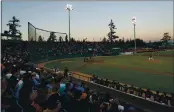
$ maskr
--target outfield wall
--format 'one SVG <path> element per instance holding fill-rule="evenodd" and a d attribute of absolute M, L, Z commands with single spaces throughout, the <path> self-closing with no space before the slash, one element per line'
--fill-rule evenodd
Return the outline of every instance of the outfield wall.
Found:
<path fill-rule="evenodd" d="M 32 57 L 32 60 L 31 61 L 35 63 L 41 63 L 54 60 L 60 59 L 73 58 L 88 57 L 92 56 L 92 54 L 88 53 L 84 54 L 69 54 L 58 56 L 51 56 L 43 59 L 38 57 Z M 120 54 L 118 53 L 114 53 L 110 54 L 106 53 L 107 54 L 103 53 L 98 53 L 97 56 L 116 56 Z"/>

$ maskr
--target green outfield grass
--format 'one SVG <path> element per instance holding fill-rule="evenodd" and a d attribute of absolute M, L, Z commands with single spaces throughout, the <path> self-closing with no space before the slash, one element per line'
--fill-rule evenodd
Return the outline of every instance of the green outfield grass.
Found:
<path fill-rule="evenodd" d="M 63 67 L 68 67 L 70 71 L 74 71 L 81 72 L 87 74 L 93 75 L 94 74 L 100 77 L 107 78 L 111 80 L 116 80 L 123 83 L 132 84 L 139 87 L 146 88 L 150 88 L 153 90 L 158 90 L 162 92 L 164 91 L 167 92 L 173 92 L 174 90 L 173 83 L 174 79 L 172 75 L 173 75 L 173 63 L 172 57 L 168 57 L 156 56 L 154 61 L 150 61 L 148 60 L 148 56 L 112 56 L 110 57 L 96 57 L 92 59 L 96 61 L 96 63 L 92 63 L 92 62 L 85 63 L 83 62 L 83 58 L 76 58 L 61 60 L 56 61 L 49 63 L 48 62 L 45 66 L 49 68 L 53 68 L 57 67 L 63 70 L 65 68 Z M 97 62 L 96 60 L 103 60 L 103 62 Z"/>

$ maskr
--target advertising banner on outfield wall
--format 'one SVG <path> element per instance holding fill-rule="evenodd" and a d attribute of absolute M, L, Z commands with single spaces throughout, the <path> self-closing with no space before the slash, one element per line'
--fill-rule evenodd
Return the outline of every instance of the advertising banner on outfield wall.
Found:
<path fill-rule="evenodd" d="M 123 52 L 119 54 L 124 55 L 133 55 L 133 52 L 124 52 L 123 54 Z"/>

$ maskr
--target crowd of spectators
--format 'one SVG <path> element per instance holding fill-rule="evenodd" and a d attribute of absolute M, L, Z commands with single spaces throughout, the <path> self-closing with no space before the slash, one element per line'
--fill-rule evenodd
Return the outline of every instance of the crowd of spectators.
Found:
<path fill-rule="evenodd" d="M 33 53 L 34 53 L 35 57 L 48 58 L 46 57 L 57 56 L 74 55 L 80 55 L 84 56 L 85 54 L 92 53 L 103 53 L 108 51 L 108 49 L 105 49 L 104 45 L 102 44 L 96 43 L 98 42 L 94 43 L 80 42 L 75 42 L 71 43 L 61 42 L 63 43 L 58 43 L 46 44 L 46 45 L 43 43 L 39 44 L 37 43 L 33 44 L 29 44 L 32 46 L 29 47 Z M 95 49 L 95 51 L 90 51 L 90 49 Z"/>
<path fill-rule="evenodd" d="M 126 107 L 121 104 L 117 98 L 113 98 L 109 96 L 110 95 L 105 93 L 101 94 L 96 91 L 92 91 L 83 83 L 69 81 L 63 79 L 68 77 L 64 74 L 66 77 L 62 77 L 62 75 L 57 75 L 54 73 L 42 70 L 37 68 L 31 64 L 28 63 L 30 54 L 26 45 L 26 44 L 16 43 L 18 44 L 6 43 L 8 44 L 3 44 L 2 48 L 1 69 L 1 82 L 2 86 L 1 91 L 2 100 L 1 105 L 2 106 L 1 110 L 4 112 L 62 112 L 108 112 L 127 111 L 136 110 L 136 108 L 130 105 Z M 65 69 L 66 73 L 69 71 Z"/>
<path fill-rule="evenodd" d="M 91 82 L 92 82 L 108 87 L 116 90 L 121 91 L 125 93 L 134 95 L 139 97 L 144 98 L 148 100 L 160 103 L 166 105 L 170 105 L 174 106 L 174 93 L 168 94 L 166 92 L 160 93 L 159 91 L 155 91 L 155 93 L 153 92 L 149 89 L 138 88 L 132 85 L 122 84 L 116 81 L 115 80 L 111 81 L 107 79 L 103 79 L 98 77 L 94 75 L 92 79 L 91 78 Z"/>
<path fill-rule="evenodd" d="M 95 90 L 91 90 L 85 83 L 79 81 L 75 82 L 71 80 L 67 80 L 67 76 L 68 75 L 64 74 L 64 78 L 62 74 L 57 75 L 57 74 L 53 72 L 49 72 L 38 68 L 28 63 L 31 55 L 30 49 L 26 43 L 18 43 L 16 44 L 8 43 L 2 45 L 1 66 L 1 86 L 2 84 L 1 93 L 1 97 L 2 101 L 1 104 L 1 108 L 2 112 L 63 112 L 143 112 L 143 111 L 130 104 L 123 102 L 119 101 L 119 99 L 111 96 L 107 93 L 101 93 Z M 53 52 L 50 54 L 59 53 L 73 53 L 88 52 L 87 47 L 83 47 L 86 45 L 95 47 L 97 51 L 102 52 L 102 47 L 97 44 L 93 44 L 91 45 L 79 43 L 79 48 L 78 44 L 72 45 L 68 45 L 68 43 L 63 43 L 58 46 L 52 47 L 50 52 Z M 127 85 L 123 86 L 114 81 L 112 82 L 94 77 L 93 82 L 123 91 L 131 94 L 135 94 L 135 88 L 132 86 L 130 89 Z M 147 99 L 154 95 L 154 99 L 158 101 L 158 102 L 167 103 L 166 99 L 166 95 L 161 96 L 157 95 L 159 94 L 153 95 L 148 91 L 144 92 Z M 49 52 L 47 51 L 51 49 L 46 45 L 44 50 L 41 46 L 40 51 L 36 51 L 41 55 L 45 55 L 44 53 Z M 141 89 L 139 89 L 138 96 L 142 96 L 143 93 Z M 68 71 L 66 69 L 66 74 Z M 37 47 L 34 49 L 38 49 Z M 173 97 L 169 98 L 172 99 Z"/>
<path fill-rule="evenodd" d="M 7 63 L 4 68 L 2 74 L 2 87 L 1 91 L 2 97 L 2 104 L 1 102 L 3 112 L 17 112 L 131 112 L 136 111 L 136 108 L 131 105 L 125 104 L 124 105 L 116 98 L 112 98 L 109 94 L 103 93 L 98 93 L 96 90 L 92 91 L 82 82 L 74 82 L 71 80 L 64 80 L 63 74 L 57 75 L 54 73 L 45 71 L 41 69 L 36 68 L 32 65 L 29 65 L 25 63 L 21 63 L 17 65 L 9 68 Z M 15 61 L 9 63 L 15 65 Z"/>

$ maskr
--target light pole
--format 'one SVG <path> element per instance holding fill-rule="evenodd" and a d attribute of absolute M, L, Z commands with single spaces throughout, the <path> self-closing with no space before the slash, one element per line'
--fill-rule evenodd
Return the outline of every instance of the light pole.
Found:
<path fill-rule="evenodd" d="M 69 42 L 70 40 L 70 34 L 71 36 L 70 29 L 70 12 L 73 10 L 72 5 L 68 4 L 67 4 L 65 9 L 68 10 L 69 20 Z"/>
<path fill-rule="evenodd" d="M 132 22 L 134 26 L 134 54 L 136 54 L 136 35 L 135 31 L 136 21 L 136 17 L 133 17 L 132 20 Z"/>

